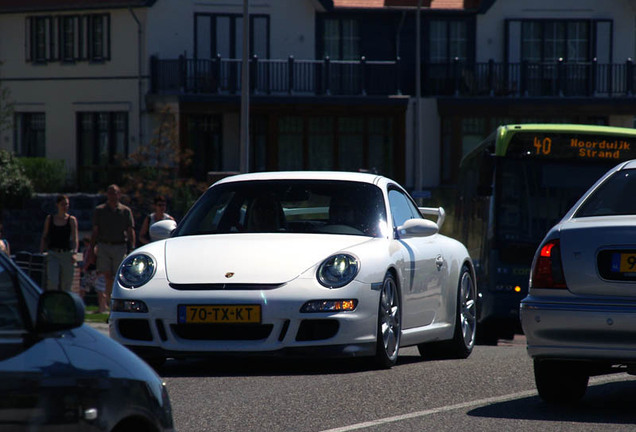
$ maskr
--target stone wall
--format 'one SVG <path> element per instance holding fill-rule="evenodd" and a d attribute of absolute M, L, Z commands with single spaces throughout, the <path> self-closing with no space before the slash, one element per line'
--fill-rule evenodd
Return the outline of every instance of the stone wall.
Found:
<path fill-rule="evenodd" d="M 8 209 L 3 211 L 2 218 L 4 229 L 4 237 L 9 241 L 12 254 L 22 251 L 33 253 L 39 252 L 40 241 L 46 215 L 56 213 L 56 201 L 57 194 L 37 194 L 18 209 Z M 69 213 L 73 215 L 78 219 L 79 237 L 80 242 L 83 237 L 90 236 L 92 229 L 92 216 L 95 206 L 105 201 L 105 196 L 100 194 L 91 194 L 77 193 L 75 194 L 68 194 L 70 205 Z"/>

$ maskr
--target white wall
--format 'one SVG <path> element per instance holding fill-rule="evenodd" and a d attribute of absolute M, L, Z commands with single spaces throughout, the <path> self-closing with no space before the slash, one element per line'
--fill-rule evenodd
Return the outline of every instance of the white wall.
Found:
<path fill-rule="evenodd" d="M 138 58 L 137 27 L 131 13 L 125 9 L 108 11 L 80 11 L 81 14 L 109 12 L 111 19 L 111 60 L 103 63 L 91 63 L 87 61 L 80 61 L 73 64 L 65 64 L 58 61 L 45 64 L 35 64 L 26 61 L 24 36 L 26 31 L 26 14 L 0 15 L 0 61 L 4 62 L 0 67 L 0 85 L 9 89 L 15 112 L 44 112 L 46 120 L 46 157 L 52 159 L 65 159 L 67 169 L 76 170 L 77 149 L 76 142 L 76 113 L 83 111 L 125 111 L 129 113 L 129 144 L 133 150 L 139 139 L 139 123 Z M 12 128 L 0 134 L 0 148 L 14 150 Z M 147 56 L 142 53 L 142 66 Z M 145 19 L 142 12 L 139 17 Z"/>
<path fill-rule="evenodd" d="M 415 150 L 417 131 L 416 112 L 417 114 L 416 98 L 410 98 L 405 118 L 406 141 L 405 150 L 405 186 L 409 188 L 418 188 L 427 189 L 438 186 L 441 174 L 440 143 L 441 138 L 440 125 L 441 120 L 437 108 L 437 100 L 433 98 L 422 98 L 421 105 L 421 126 L 422 130 L 421 157 L 419 163 L 416 159 L 418 154 Z M 422 185 L 416 185 L 416 170 L 420 171 Z"/>
<path fill-rule="evenodd" d="M 315 11 L 313 3 L 309 0 L 273 0 L 272 2 L 270 27 L 271 35 L 270 41 L 272 58 L 286 58 L 291 54 L 297 59 L 315 59 Z"/>
<path fill-rule="evenodd" d="M 158 0 L 149 11 L 148 42 L 149 54 L 157 54 L 162 59 L 176 58 L 186 52 L 189 59 L 194 55 L 194 13 L 224 13 L 241 15 L 243 11 L 243 0 Z M 270 16 L 270 44 L 271 58 L 287 58 L 290 54 L 299 59 L 314 58 L 315 44 L 315 6 L 311 0 L 249 0 L 249 13 L 266 15 Z"/>

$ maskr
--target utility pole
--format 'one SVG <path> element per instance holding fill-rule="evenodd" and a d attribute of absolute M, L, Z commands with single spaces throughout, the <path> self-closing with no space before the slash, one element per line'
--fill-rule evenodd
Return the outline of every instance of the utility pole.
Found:
<path fill-rule="evenodd" d="M 249 16 L 249 0 L 243 0 L 242 46 L 241 91 L 240 146 L 240 171 L 243 173 L 249 172 L 250 162 L 249 164 L 250 149 L 249 138 L 249 72 Z"/>

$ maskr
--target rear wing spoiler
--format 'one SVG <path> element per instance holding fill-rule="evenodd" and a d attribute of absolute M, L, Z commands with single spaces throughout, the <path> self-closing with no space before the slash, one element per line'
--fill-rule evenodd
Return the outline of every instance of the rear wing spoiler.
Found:
<path fill-rule="evenodd" d="M 440 231 L 445 219 L 445 210 L 441 207 L 418 207 L 420 213 L 424 216 L 434 216 L 437 218 L 436 222 Z"/>

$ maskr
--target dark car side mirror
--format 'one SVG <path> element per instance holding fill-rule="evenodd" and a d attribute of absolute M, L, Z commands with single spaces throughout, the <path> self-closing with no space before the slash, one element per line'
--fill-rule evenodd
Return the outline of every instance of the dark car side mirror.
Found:
<path fill-rule="evenodd" d="M 42 333 L 72 329 L 81 326 L 84 322 L 84 306 L 82 300 L 76 295 L 68 292 L 60 291 L 46 291 L 41 296 L 39 300 L 36 324 L 35 329 L 37 333 Z"/>

